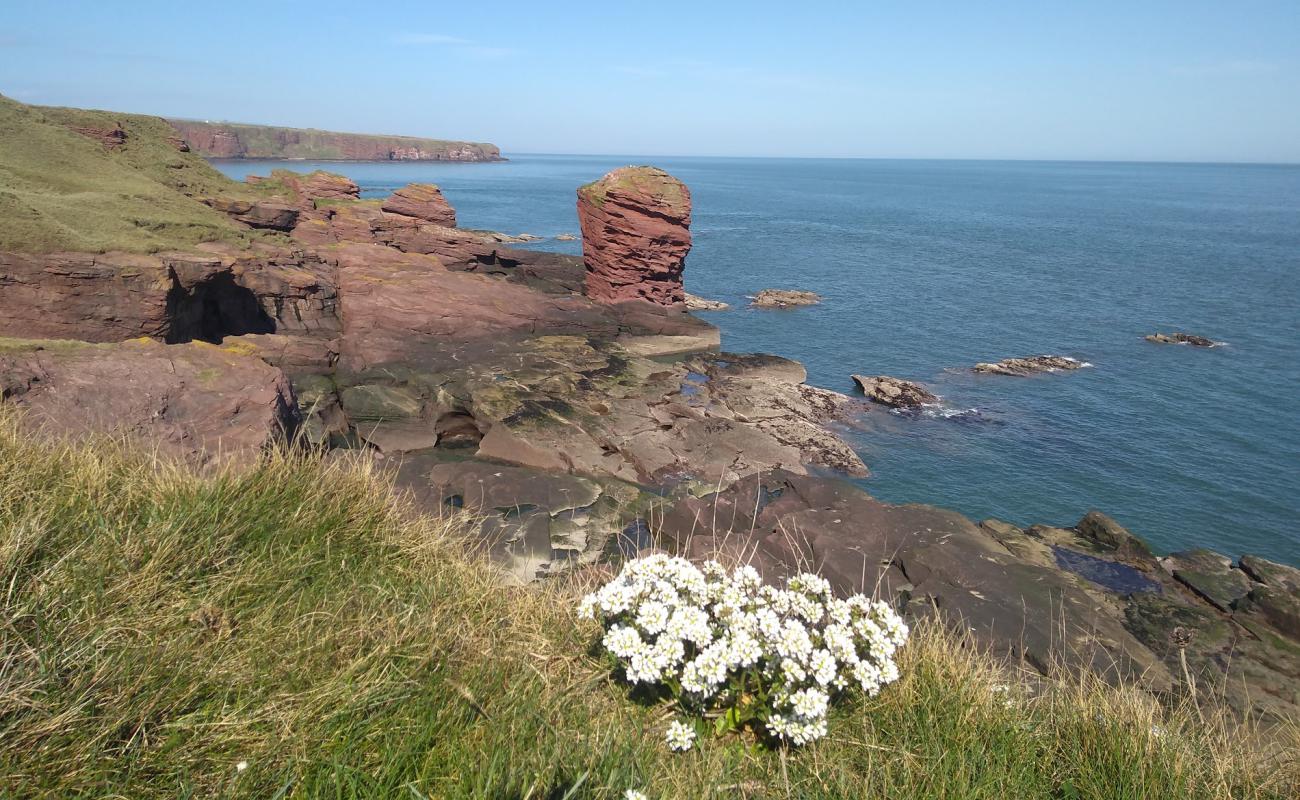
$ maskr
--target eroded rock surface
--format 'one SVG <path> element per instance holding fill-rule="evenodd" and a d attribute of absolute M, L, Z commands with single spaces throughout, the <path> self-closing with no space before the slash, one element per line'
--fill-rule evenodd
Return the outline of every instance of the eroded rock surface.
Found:
<path fill-rule="evenodd" d="M 438 186 L 431 184 L 416 184 L 408 185 L 396 191 L 380 205 L 382 211 L 422 220 L 431 224 L 454 228 L 456 224 L 455 211 L 446 200 Z"/>
<path fill-rule="evenodd" d="M 939 403 L 939 398 L 917 383 L 888 376 L 873 376 L 853 375 L 852 378 L 864 395 L 872 401 L 895 408 L 906 409 L 915 409 L 925 405 L 933 405 Z"/>
<path fill-rule="evenodd" d="M 428 508 L 464 508 L 480 518 L 481 547 L 520 581 L 526 582 L 595 562 L 634 516 L 637 508 L 649 502 L 638 487 L 617 481 L 592 479 L 427 452 L 404 457 L 397 473 L 397 482 Z"/>
<path fill-rule="evenodd" d="M 0 398 L 21 408 L 20 423 L 46 436 L 79 438 L 89 435 L 125 435 L 142 438 L 157 447 L 160 453 L 201 465 L 229 462 L 248 464 L 266 447 L 291 435 L 298 422 L 298 408 L 290 383 L 281 371 L 255 357 L 204 343 L 165 345 L 148 339 L 109 344 L 46 341 L 0 340 Z"/>
<path fill-rule="evenodd" d="M 219 341 L 222 336 L 279 331 L 337 331 L 334 267 L 316 255 L 292 248 L 258 247 L 239 250 L 214 245 L 197 252 L 152 255 L 65 253 L 39 254 L 0 253 L 0 336 L 109 342 L 144 336 L 174 342 L 194 340 Z"/>
<path fill-rule="evenodd" d="M 994 363 L 979 363 L 974 366 L 973 371 L 980 373 L 1022 377 L 1040 373 L 1076 370 L 1090 365 L 1076 359 L 1063 356 L 1040 355 L 1020 358 L 1008 358 Z"/>
<path fill-rule="evenodd" d="M 652 167 L 623 167 L 610 172 L 599 180 L 579 188 L 577 207 L 582 234 L 587 296 L 601 302 L 643 300 L 662 305 L 682 303 L 686 297 L 681 283 L 685 260 L 690 248 L 691 197 L 685 185 L 662 170 Z"/>

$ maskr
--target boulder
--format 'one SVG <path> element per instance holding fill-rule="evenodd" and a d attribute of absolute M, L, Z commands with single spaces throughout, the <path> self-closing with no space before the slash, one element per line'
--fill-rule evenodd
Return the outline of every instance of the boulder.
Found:
<path fill-rule="evenodd" d="M 417 219 L 435 225 L 453 228 L 457 225 L 455 212 L 436 185 L 415 183 L 397 190 L 381 204 L 381 210 L 387 212 Z"/>
<path fill-rule="evenodd" d="M 780 309 L 794 307 L 814 305 L 820 303 L 822 299 L 818 294 L 810 291 L 773 289 L 763 289 L 753 297 L 751 305 L 760 308 L 775 308 Z"/>
<path fill-rule="evenodd" d="M 206 204 L 230 216 L 234 219 L 255 228 L 279 230 L 287 232 L 293 229 L 299 217 L 299 209 L 286 203 L 270 200 L 261 200 L 253 201 L 241 199 L 212 198 L 205 200 Z"/>
<path fill-rule="evenodd" d="M 663 170 L 646 166 L 630 166 L 614 170 L 603 177 L 578 189 L 577 210 L 582 234 L 587 296 L 599 302 L 610 303 L 632 300 L 645 300 L 662 305 L 682 303 L 685 298 L 682 280 L 685 259 L 691 247 L 691 197 L 686 186 Z"/>
<path fill-rule="evenodd" d="M 875 402 L 895 408 L 914 409 L 924 405 L 938 404 L 939 398 L 917 383 L 887 376 L 873 376 L 853 375 L 852 378 L 865 396 Z"/>
<path fill-rule="evenodd" d="M 156 448 L 160 454 L 203 466 L 227 463 L 248 464 L 265 448 L 292 435 L 300 418 L 295 397 L 285 374 L 253 355 L 200 342 L 168 346 L 147 339 L 100 345 L 75 342 L 0 340 L 0 396 L 21 408 L 20 423 L 40 435 L 76 438 L 93 435 L 130 436 Z"/>
<path fill-rule="evenodd" d="M 1156 333 L 1148 335 L 1144 337 L 1146 341 L 1157 343 L 1186 344 L 1199 347 L 1213 347 L 1216 343 L 1212 340 L 1208 338 L 1182 332 L 1176 332 L 1171 334 Z"/>
<path fill-rule="evenodd" d="M 1084 515 L 1076 525 L 1075 530 L 1085 541 L 1104 552 L 1109 553 L 1126 562 L 1148 571 L 1157 567 L 1154 555 L 1146 543 L 1114 520 L 1100 511 L 1093 510 Z"/>
<path fill-rule="evenodd" d="M 1022 377 L 1039 373 L 1075 370 L 1091 365 L 1070 357 L 1045 355 L 1017 358 L 1009 358 L 993 363 L 979 363 L 974 366 L 973 371 L 980 373 Z"/>

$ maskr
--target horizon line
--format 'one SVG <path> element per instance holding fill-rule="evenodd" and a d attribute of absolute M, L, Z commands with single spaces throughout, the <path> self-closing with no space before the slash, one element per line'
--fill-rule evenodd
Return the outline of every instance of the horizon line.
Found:
<path fill-rule="evenodd" d="M 1020 157 L 920 156 L 861 156 L 752 155 L 612 153 L 573 153 L 530 151 L 508 151 L 502 148 L 502 157 L 517 156 L 584 157 L 619 158 L 689 158 L 771 160 L 833 160 L 856 161 L 936 161 L 969 162 L 1057 163 L 1099 164 L 1235 166 L 1265 166 L 1300 167 L 1300 161 L 1200 160 L 1187 159 L 1105 158 L 1042 158 Z"/>

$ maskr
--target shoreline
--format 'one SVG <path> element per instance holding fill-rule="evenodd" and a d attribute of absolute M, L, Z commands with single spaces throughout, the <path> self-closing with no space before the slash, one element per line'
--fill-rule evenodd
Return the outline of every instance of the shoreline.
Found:
<path fill-rule="evenodd" d="M 358 450 L 387 468 L 425 511 L 460 508 L 481 514 L 480 533 L 493 560 L 524 584 L 595 564 L 630 527 L 650 529 L 656 545 L 750 559 L 769 580 L 812 564 L 842 593 L 876 590 L 915 619 L 933 615 L 973 633 L 984 646 L 1044 671 L 1053 663 L 1138 682 L 1157 694 L 1177 691 L 1179 658 L 1191 658 L 1238 714 L 1275 719 L 1300 705 L 1268 688 L 1300 677 L 1285 653 L 1300 607 L 1291 598 L 1300 572 L 1283 565 L 1193 552 L 1158 560 L 1138 537 L 1096 511 L 1069 528 L 973 520 L 949 509 L 917 504 L 890 505 L 821 470 L 863 475 L 869 466 L 827 424 L 859 409 L 862 400 L 808 385 L 804 365 L 779 356 L 722 352 L 719 330 L 685 311 L 682 280 L 692 216 L 689 188 L 661 169 L 624 167 L 576 190 L 585 257 L 511 248 L 489 234 L 456 227 L 455 212 L 436 185 L 414 184 L 372 201 L 344 175 L 281 171 L 241 184 L 201 172 L 212 167 L 171 141 L 151 141 L 151 120 L 130 120 L 105 134 L 72 121 L 74 134 L 36 119 L 28 128 L 105 170 L 122 167 L 109 153 L 116 142 L 152 143 L 213 187 L 184 197 L 187 210 L 230 237 L 153 253 L 0 253 L 0 312 L 0 353 L 5 399 L 21 408 L 32 436 L 130 433 L 158 443 L 165 455 L 205 468 L 255 465 L 261 452 L 297 435 L 315 448 Z M 1174 654 L 1163 642 L 1190 623 L 1205 634 Z M 137 178 L 119 169 L 106 184 Z M 647 490 L 674 479 L 667 495 Z"/>

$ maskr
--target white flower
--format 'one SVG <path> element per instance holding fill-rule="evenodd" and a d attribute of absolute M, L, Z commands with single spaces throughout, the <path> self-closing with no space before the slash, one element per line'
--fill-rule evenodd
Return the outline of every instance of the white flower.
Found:
<path fill-rule="evenodd" d="M 675 720 L 668 725 L 665 738 L 668 746 L 673 751 L 683 752 L 691 749 L 696 736 L 693 728 L 679 721 Z"/>
<path fill-rule="evenodd" d="M 730 640 L 730 647 L 728 653 L 728 662 L 733 666 L 744 668 L 749 667 L 757 663 L 762 656 L 762 649 L 758 641 L 746 631 L 741 630 L 734 632 Z"/>
<path fill-rule="evenodd" d="M 812 649 L 812 644 L 807 631 L 803 624 L 796 620 L 790 619 L 784 623 L 776 648 L 781 656 L 801 659 L 809 654 Z"/>
<path fill-rule="evenodd" d="M 838 665 L 831 653 L 826 650 L 815 650 L 810 659 L 809 664 L 816 682 L 824 687 L 832 683 L 838 674 Z"/>
<path fill-rule="evenodd" d="M 624 794 L 624 800 L 649 800 L 643 792 L 632 789 L 627 789 Z"/>
<path fill-rule="evenodd" d="M 620 658 L 630 659 L 644 647 L 640 634 L 633 628 L 622 625 L 615 625 L 608 630 L 602 642 L 606 650 Z"/>
<path fill-rule="evenodd" d="M 661 602 L 650 601 L 642 604 L 636 618 L 636 622 L 643 632 L 653 635 L 662 632 L 667 625 L 669 618 L 669 608 Z"/>
<path fill-rule="evenodd" d="M 617 577 L 579 602 L 578 616 L 596 620 L 606 629 L 601 644 L 618 659 L 629 682 L 643 684 L 665 684 L 687 705 L 707 710 L 736 699 L 744 684 L 756 676 L 766 702 L 766 728 L 771 735 L 798 746 L 826 736 L 828 708 L 833 697 L 853 686 L 872 696 L 900 676 L 894 656 L 910 634 L 907 626 L 889 605 L 858 594 L 839 600 L 832 595 L 830 583 L 812 572 L 793 576 L 783 589 L 763 584 L 756 569 L 744 565 L 728 573 L 715 561 L 698 568 L 686 560 L 659 554 L 627 562 Z M 676 750 L 690 749 L 695 737 L 691 726 L 676 721 L 667 730 L 668 745 Z"/>
<path fill-rule="evenodd" d="M 807 688 L 794 693 L 790 698 L 790 704 L 795 713 L 806 719 L 824 716 L 827 710 L 829 698 L 825 693 L 817 689 Z"/>
<path fill-rule="evenodd" d="M 237 763 L 235 767 L 237 772 L 241 772 L 245 771 L 248 767 L 248 762 L 242 760 Z"/>

